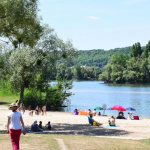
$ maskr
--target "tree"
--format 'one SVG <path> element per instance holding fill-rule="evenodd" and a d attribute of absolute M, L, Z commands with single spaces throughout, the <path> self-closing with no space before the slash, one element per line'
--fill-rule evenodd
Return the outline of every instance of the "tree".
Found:
<path fill-rule="evenodd" d="M 80 64 L 79 64 L 75 66 L 74 69 L 73 74 L 74 72 L 74 78 L 78 80 L 82 79 L 82 75 L 81 68 Z"/>
<path fill-rule="evenodd" d="M 38 0 L 13 0 L 15 1 L 9 0 L 2 0 L 0 3 L 0 37 L 3 37 L 9 40 L 14 46 L 16 49 L 21 43 L 24 45 L 28 45 L 32 47 L 36 44 L 36 42 L 40 37 L 42 33 L 43 28 L 40 23 L 40 19 L 37 14 L 38 10 Z"/>
<path fill-rule="evenodd" d="M 139 42 L 138 42 L 134 44 L 133 45 L 131 48 L 130 56 L 133 57 L 137 57 L 141 56 L 142 52 L 143 51 Z"/>
<path fill-rule="evenodd" d="M 43 85 L 48 85 L 44 83 L 46 82 L 47 84 L 50 80 L 50 75 L 53 71 L 54 68 L 55 70 L 55 65 L 57 61 L 63 58 L 70 61 L 69 57 L 73 57 L 75 53 L 76 49 L 74 49 L 72 44 L 69 41 L 65 43 L 64 41 L 57 37 L 57 35 L 53 32 L 55 31 L 47 26 L 44 29 L 44 34 L 33 48 L 29 47 L 24 47 L 18 48 L 14 50 L 6 50 L 5 57 L 5 65 L 3 68 L 4 71 L 10 75 L 10 80 L 13 86 L 20 91 L 20 99 L 22 99 L 24 95 L 24 90 L 30 86 L 31 86 L 39 90 L 38 85 L 45 86 Z M 38 73 L 42 78 L 39 80 L 35 80 L 37 79 L 36 77 Z M 7 48 L 9 49 L 8 45 Z"/>
<path fill-rule="evenodd" d="M 104 81 L 107 83 L 113 82 L 111 81 L 111 77 L 112 67 L 110 63 L 108 63 L 108 64 L 104 66 L 103 71 L 99 76 L 99 80 Z"/>
<path fill-rule="evenodd" d="M 147 58 L 148 58 L 150 50 L 150 42 L 149 40 L 147 45 L 146 43 L 146 49 L 145 47 L 144 53 L 146 57 Z"/>

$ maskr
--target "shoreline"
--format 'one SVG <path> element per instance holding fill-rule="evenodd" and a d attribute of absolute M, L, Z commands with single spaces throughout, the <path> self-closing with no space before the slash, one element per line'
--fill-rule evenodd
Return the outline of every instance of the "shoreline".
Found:
<path fill-rule="evenodd" d="M 73 112 L 61 111 L 57 111 L 51 110 L 49 111 L 45 111 L 49 113 L 51 112 L 54 113 L 60 113 L 73 114 Z M 7 111 L 8 110 L 9 111 L 8 107 L 4 106 L 0 106 L 0 110 L 6 110 Z M 139 116 L 140 119 L 139 120 L 145 119 L 149 119 L 150 121 L 150 116 L 149 118 L 147 117 L 141 117 Z M 110 117 L 113 115 L 109 115 L 105 114 L 107 115 L 102 115 L 99 117 Z M 76 115 L 79 116 L 84 116 L 82 115 Z M 27 112 L 28 112 L 28 110 L 24 110 Z M 100 116 L 95 116 L 98 117 Z M 34 109 L 33 111 L 35 111 Z M 124 120 L 123 118 L 122 120 Z M 127 120 L 126 118 L 125 120 Z M 136 116 L 136 115 L 135 114 L 135 116 Z M 126 116 L 125 115 L 125 117 L 126 117 Z M 120 119 L 119 118 L 119 120 L 120 120 Z"/>

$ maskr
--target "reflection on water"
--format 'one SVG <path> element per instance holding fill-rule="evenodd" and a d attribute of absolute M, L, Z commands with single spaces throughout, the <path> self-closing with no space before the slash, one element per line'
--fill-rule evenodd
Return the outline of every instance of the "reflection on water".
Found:
<path fill-rule="evenodd" d="M 73 83 L 74 85 L 73 89 L 71 90 L 74 94 L 70 99 L 70 105 L 66 108 L 64 108 L 64 111 L 69 111 L 71 112 L 76 108 L 83 110 L 86 110 L 90 108 L 92 111 L 95 106 L 102 106 L 103 104 L 107 104 L 107 107 L 110 107 L 114 105 L 121 105 L 126 108 L 128 107 L 132 107 L 136 109 L 135 113 L 134 111 L 133 113 L 138 115 L 142 117 L 148 117 L 150 118 L 150 91 L 150 85 L 130 85 L 124 84 L 126 85 L 103 84 L 102 82 L 96 81 L 81 81 L 77 82 L 77 81 Z M 108 110 L 107 109 L 106 114 L 111 115 L 111 114 L 116 115 L 117 115 L 117 111 Z M 127 112 L 124 113 L 127 115 Z"/>

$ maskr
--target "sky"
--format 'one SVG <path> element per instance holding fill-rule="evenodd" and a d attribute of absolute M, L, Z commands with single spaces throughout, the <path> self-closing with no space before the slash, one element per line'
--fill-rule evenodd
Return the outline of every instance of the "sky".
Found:
<path fill-rule="evenodd" d="M 146 45 L 150 39 L 150 0 L 39 0 L 39 10 L 40 8 L 39 15 L 43 18 L 42 22 L 48 24 L 51 28 L 55 29 L 55 31 L 59 37 L 63 39 L 64 41 L 71 40 L 73 44 L 73 46 L 79 50 L 105 49 L 106 50 L 123 47 L 130 46 L 137 42 L 140 42 L 142 46 Z"/>

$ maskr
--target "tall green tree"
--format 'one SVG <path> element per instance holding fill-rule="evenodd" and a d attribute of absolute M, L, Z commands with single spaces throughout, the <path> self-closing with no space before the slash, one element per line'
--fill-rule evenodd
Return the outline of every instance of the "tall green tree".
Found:
<path fill-rule="evenodd" d="M 148 41 L 148 45 L 147 43 L 144 51 L 144 55 L 145 53 L 146 58 L 148 58 L 150 50 L 150 41 Z"/>
<path fill-rule="evenodd" d="M 36 44 L 36 42 L 40 37 L 42 33 L 43 28 L 40 23 L 40 18 L 39 18 L 37 13 L 38 11 L 38 0 L 1 0 L 0 5 L 0 37 L 6 38 L 5 39 L 9 42 L 10 41 L 14 46 L 16 48 L 22 44 L 24 45 L 28 45 L 32 47 Z"/>
<path fill-rule="evenodd" d="M 143 51 L 139 42 L 138 42 L 134 44 L 133 45 L 131 48 L 130 56 L 133 57 L 137 57 L 141 56 L 142 52 Z"/>

